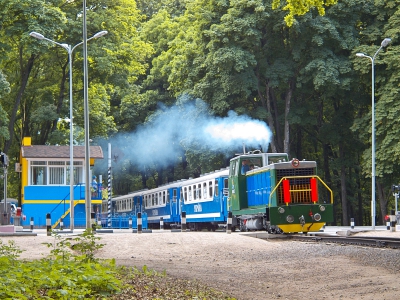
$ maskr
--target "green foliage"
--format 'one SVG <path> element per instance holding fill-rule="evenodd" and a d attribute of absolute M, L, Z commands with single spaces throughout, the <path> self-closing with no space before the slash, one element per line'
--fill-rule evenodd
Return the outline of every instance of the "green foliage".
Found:
<path fill-rule="evenodd" d="M 321 16 L 325 15 L 325 6 L 329 6 L 337 3 L 339 0 L 273 0 L 272 5 L 274 9 L 279 8 L 282 2 L 284 3 L 283 10 L 288 10 L 289 12 L 284 19 L 288 26 L 292 26 L 295 20 L 295 16 L 301 16 L 309 12 L 312 8 L 316 8 Z"/>
<path fill-rule="evenodd" d="M 49 243 L 45 244 L 50 248 L 53 247 L 51 253 L 56 259 L 69 260 L 72 256 L 71 249 L 79 254 L 73 258 L 87 262 L 95 262 L 96 260 L 95 255 L 96 251 L 100 250 L 104 245 L 96 242 L 100 240 L 100 238 L 95 236 L 92 229 L 86 229 L 82 234 L 72 239 L 65 239 L 58 233 L 53 231 L 52 235 L 55 239 L 54 243 Z"/>
<path fill-rule="evenodd" d="M 95 259 L 94 254 L 96 250 L 100 249 L 103 245 L 94 243 L 98 240 L 90 230 L 87 230 L 79 237 L 73 239 L 74 243 L 54 233 L 55 242 L 46 245 L 53 248 L 51 251 L 52 257 L 39 260 L 27 261 L 17 260 L 21 251 L 12 240 L 8 245 L 4 245 L 0 240 L 0 275 L 2 279 L 0 286 L 0 299 L 72 299 L 99 298 L 106 297 L 120 291 L 122 284 L 118 277 L 118 269 L 113 260 L 107 261 L 102 261 Z M 79 255 L 75 255 L 70 248 L 76 248 Z"/>
<path fill-rule="evenodd" d="M 22 252 L 18 246 L 17 247 L 15 243 L 13 240 L 9 240 L 8 243 L 9 244 L 4 244 L 2 240 L 0 240 L 0 257 L 6 257 L 11 260 L 15 260 L 19 257 Z"/>
<path fill-rule="evenodd" d="M 2 96 L 10 92 L 10 85 L 8 81 L 6 79 L 2 71 L 0 69 L 0 100 Z"/>

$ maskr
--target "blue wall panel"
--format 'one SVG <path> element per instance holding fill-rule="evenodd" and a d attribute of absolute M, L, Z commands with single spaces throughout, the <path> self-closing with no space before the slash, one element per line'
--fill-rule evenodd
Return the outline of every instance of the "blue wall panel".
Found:
<path fill-rule="evenodd" d="M 271 192 L 271 186 L 270 171 L 262 172 L 251 175 L 246 177 L 247 182 L 248 196 L 248 206 L 255 206 L 268 205 L 269 200 L 269 196 Z"/>
<path fill-rule="evenodd" d="M 26 201 L 22 206 L 22 212 L 26 219 L 22 223 L 23 226 L 28 226 L 32 217 L 34 222 L 34 227 L 46 227 L 46 216 L 49 212 L 51 216 L 51 223 L 54 224 L 70 208 L 69 199 L 70 201 L 70 186 L 62 186 L 26 186 L 24 189 L 24 200 Z M 84 204 L 75 205 L 74 213 L 75 226 L 81 226 L 85 227 L 86 223 L 85 206 Z M 75 186 L 74 191 L 74 199 L 77 200 L 84 199 L 84 186 Z M 69 226 L 69 215 L 67 215 L 64 225 L 65 227 Z M 38 203 L 28 203 L 31 201 L 40 202 Z"/>

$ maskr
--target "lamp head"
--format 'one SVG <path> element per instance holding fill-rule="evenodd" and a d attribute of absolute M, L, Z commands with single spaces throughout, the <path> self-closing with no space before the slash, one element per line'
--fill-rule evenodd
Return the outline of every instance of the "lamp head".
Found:
<path fill-rule="evenodd" d="M 103 36 L 109 33 L 107 32 L 109 31 L 104 31 L 106 30 L 102 31 L 101 31 L 97 33 L 92 37 L 94 38 L 98 38 Z"/>
<path fill-rule="evenodd" d="M 44 36 L 41 34 L 37 32 L 31 32 L 29 35 L 32 37 L 36 38 L 40 40 L 44 39 Z"/>
<path fill-rule="evenodd" d="M 365 57 L 367 56 L 363 53 L 356 53 L 356 56 L 359 57 Z"/>
<path fill-rule="evenodd" d="M 381 45 L 382 47 L 386 47 L 391 41 L 391 39 L 390 38 L 386 38 L 382 41 Z"/>

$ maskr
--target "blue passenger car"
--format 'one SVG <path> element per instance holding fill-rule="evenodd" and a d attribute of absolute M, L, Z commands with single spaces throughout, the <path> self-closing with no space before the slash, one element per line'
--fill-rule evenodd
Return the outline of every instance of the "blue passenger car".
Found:
<path fill-rule="evenodd" d="M 128 228 L 132 225 L 132 228 L 137 228 L 137 215 L 139 212 L 142 213 L 142 224 L 144 229 L 148 228 L 147 227 L 147 215 L 145 215 L 143 208 L 143 191 L 138 191 L 126 195 L 114 197 L 111 201 L 111 206 L 109 210 L 108 204 L 108 200 L 104 200 L 102 205 L 101 222 L 102 227 L 123 228 Z M 133 224 L 129 224 L 130 221 Z"/>
<path fill-rule="evenodd" d="M 163 221 L 165 228 L 173 227 L 180 223 L 180 212 L 178 204 L 180 200 L 180 186 L 181 182 L 172 182 L 174 183 L 167 184 L 154 189 L 143 192 L 143 202 L 144 210 L 147 214 L 148 224 L 149 222 L 149 228 L 159 228 L 161 217 Z"/>
<path fill-rule="evenodd" d="M 181 190 L 181 199 L 180 206 L 182 212 L 186 212 L 187 225 L 189 229 L 194 230 L 203 230 L 201 229 L 216 230 L 221 223 L 225 225 L 227 217 L 228 178 L 229 174 L 229 169 L 222 169 L 224 170 L 217 171 L 203 175 L 195 179 L 189 179 L 182 183 Z"/>

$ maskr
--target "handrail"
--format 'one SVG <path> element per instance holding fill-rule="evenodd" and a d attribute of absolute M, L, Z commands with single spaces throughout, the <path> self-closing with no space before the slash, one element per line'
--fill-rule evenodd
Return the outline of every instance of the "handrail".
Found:
<path fill-rule="evenodd" d="M 288 176 L 282 177 L 278 183 L 275 187 L 271 192 L 269 198 L 269 202 L 268 206 L 271 206 L 271 198 L 274 193 L 283 180 L 287 179 L 291 179 L 308 178 L 317 178 L 326 188 L 330 193 L 331 195 L 331 204 L 333 204 L 333 193 L 332 191 L 319 176 L 315 175 L 311 175 L 307 176 Z"/>
<path fill-rule="evenodd" d="M 63 201 L 65 206 L 65 202 L 67 198 L 70 194 L 70 191 L 67 195 L 66 193 L 66 196 L 61 200 L 60 201 L 53 209 L 50 213 L 50 214 L 55 211 L 58 206 L 59 206 Z M 75 189 L 78 185 L 79 184 L 75 185 L 73 189 L 75 190 Z M 64 209 L 64 214 L 65 212 L 65 207 Z"/>
<path fill-rule="evenodd" d="M 53 209 L 50 213 L 50 215 L 54 212 L 61 203 L 64 202 L 64 212 L 60 218 L 52 225 L 52 229 L 53 229 L 60 223 L 61 219 L 65 217 L 70 212 L 70 208 L 68 208 L 67 212 L 65 209 L 65 202 L 67 198 L 70 194 L 70 191 Z M 78 184 L 73 187 L 74 191 L 75 189 L 79 184 Z M 74 202 L 74 207 L 76 206 L 77 202 Z"/>

